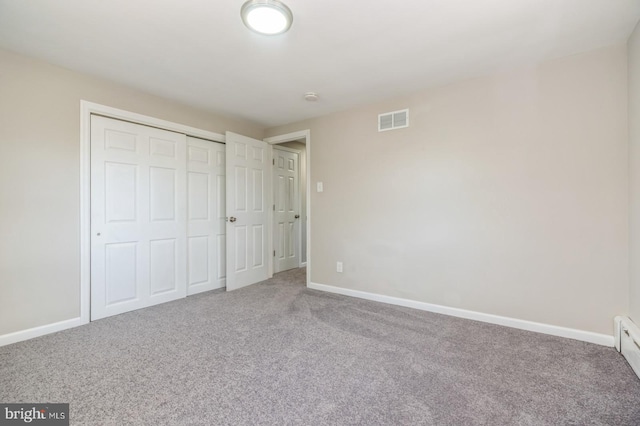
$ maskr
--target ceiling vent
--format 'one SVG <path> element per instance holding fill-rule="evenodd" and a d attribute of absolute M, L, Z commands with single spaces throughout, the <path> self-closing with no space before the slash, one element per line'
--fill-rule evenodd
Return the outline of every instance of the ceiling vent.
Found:
<path fill-rule="evenodd" d="M 405 109 L 381 114 L 378 117 L 378 130 L 379 132 L 396 129 L 409 127 L 409 110 Z"/>

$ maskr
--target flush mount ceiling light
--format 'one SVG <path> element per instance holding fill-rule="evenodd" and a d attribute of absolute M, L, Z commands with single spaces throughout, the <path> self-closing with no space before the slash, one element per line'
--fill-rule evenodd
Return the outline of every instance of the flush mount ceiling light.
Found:
<path fill-rule="evenodd" d="M 244 23 L 251 30 L 261 34 L 270 35 L 277 35 L 285 32 L 290 28 L 293 18 L 291 11 L 286 5 L 277 0 L 249 0 L 242 5 L 241 12 L 241 16 Z"/>

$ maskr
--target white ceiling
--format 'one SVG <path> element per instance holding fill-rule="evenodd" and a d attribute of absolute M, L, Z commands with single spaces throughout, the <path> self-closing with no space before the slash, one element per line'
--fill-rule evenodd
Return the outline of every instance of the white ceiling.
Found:
<path fill-rule="evenodd" d="M 260 36 L 245 28 L 240 19 L 241 0 L 0 0 L 0 46 L 79 71 L 99 76 L 210 111 L 250 119 L 267 126 L 279 125 L 458 80 L 625 41 L 640 18 L 640 0 L 340 0 L 284 0 L 295 16 L 291 31 L 281 36 Z M 309 91 L 319 92 L 320 100 L 314 103 L 303 101 L 303 94 Z"/>

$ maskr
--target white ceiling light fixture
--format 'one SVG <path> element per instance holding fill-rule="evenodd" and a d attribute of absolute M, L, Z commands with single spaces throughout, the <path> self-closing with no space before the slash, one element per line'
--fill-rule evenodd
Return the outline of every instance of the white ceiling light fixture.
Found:
<path fill-rule="evenodd" d="M 269 35 L 275 35 L 285 33 L 290 27 L 293 20 L 293 16 L 291 10 L 283 3 L 277 0 L 249 0 L 242 5 L 241 12 L 241 16 L 244 23 L 249 29 L 260 34 Z"/>

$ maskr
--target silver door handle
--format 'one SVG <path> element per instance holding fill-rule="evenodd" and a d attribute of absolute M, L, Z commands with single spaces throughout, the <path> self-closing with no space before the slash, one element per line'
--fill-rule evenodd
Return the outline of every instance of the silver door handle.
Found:
<path fill-rule="evenodd" d="M 237 219 L 235 217 L 231 217 L 230 216 L 229 221 L 233 223 L 234 221 L 235 223 Z"/>

